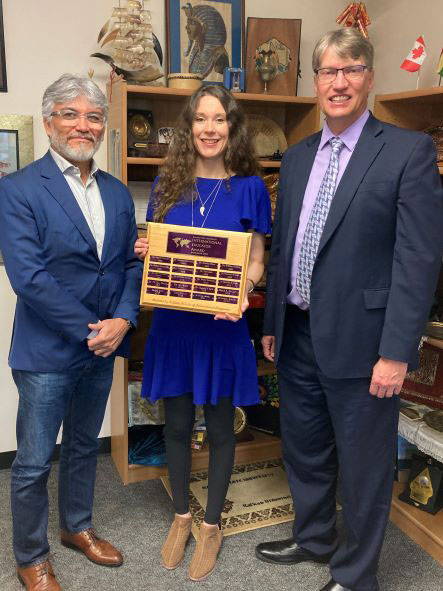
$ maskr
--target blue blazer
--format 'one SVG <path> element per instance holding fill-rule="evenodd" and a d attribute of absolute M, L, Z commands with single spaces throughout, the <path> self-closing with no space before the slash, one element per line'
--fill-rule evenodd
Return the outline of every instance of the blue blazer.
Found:
<path fill-rule="evenodd" d="M 436 151 L 430 136 L 383 123 L 371 115 L 367 121 L 335 194 L 321 239 L 311 281 L 310 323 L 313 348 L 321 371 L 330 378 L 357 378 L 370 376 L 374 365 L 380 356 L 409 363 L 411 369 L 417 366 L 419 341 L 427 319 L 440 267 L 443 244 L 443 191 L 436 163 Z M 322 133 L 316 133 L 287 150 L 281 166 L 279 192 L 267 278 L 267 303 L 265 312 L 264 335 L 275 335 L 275 357 L 277 362 L 282 340 L 286 303 L 295 239 L 305 191 Z"/>
<path fill-rule="evenodd" d="M 137 234 L 132 197 L 121 182 L 103 171 L 98 171 L 96 176 L 105 211 L 105 235 L 101 262 L 98 257 L 95 240 L 64 176 L 48 152 L 45 156 L 19 171 L 0 180 L 0 244 L 8 276 L 17 299 L 9 362 L 12 368 L 21 370 L 51 372 L 70 370 L 80 366 L 93 356 L 84 341 L 90 330 L 87 324 L 114 317 L 126 318 L 136 325 L 139 308 L 139 300 L 142 265 L 134 255 L 133 247 Z M 129 355 L 129 334 L 114 354 L 125 356 Z"/>

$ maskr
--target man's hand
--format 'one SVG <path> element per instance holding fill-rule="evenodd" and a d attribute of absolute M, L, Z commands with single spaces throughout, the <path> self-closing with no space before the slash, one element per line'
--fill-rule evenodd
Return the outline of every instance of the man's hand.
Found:
<path fill-rule="evenodd" d="M 92 330 L 97 330 L 99 334 L 94 338 L 87 341 L 88 346 L 90 351 L 94 352 L 95 355 L 103 357 L 108 357 L 118 348 L 129 329 L 126 320 L 121 318 L 117 318 L 113 319 L 107 319 L 94 324 L 92 323 L 87 326 Z"/>
<path fill-rule="evenodd" d="M 274 355 L 275 337 L 273 336 L 263 336 L 261 340 L 263 351 L 265 358 L 272 362 L 274 361 Z"/>
<path fill-rule="evenodd" d="M 142 261 L 144 260 L 147 254 L 148 250 L 148 242 L 147 238 L 138 238 L 135 243 L 134 246 L 134 251 L 137 257 Z"/>
<path fill-rule="evenodd" d="M 389 398 L 400 393 L 407 370 L 407 363 L 392 360 L 381 357 L 374 367 L 373 370 L 370 388 L 370 394 L 379 398 L 389 397 Z"/>

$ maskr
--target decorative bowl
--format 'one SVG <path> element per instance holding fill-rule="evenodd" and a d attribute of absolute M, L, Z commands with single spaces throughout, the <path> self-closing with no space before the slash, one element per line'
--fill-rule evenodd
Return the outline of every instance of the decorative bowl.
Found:
<path fill-rule="evenodd" d="M 184 89 L 197 90 L 202 84 L 202 79 L 199 74 L 185 73 L 172 73 L 168 75 L 168 86 L 171 88 Z"/>

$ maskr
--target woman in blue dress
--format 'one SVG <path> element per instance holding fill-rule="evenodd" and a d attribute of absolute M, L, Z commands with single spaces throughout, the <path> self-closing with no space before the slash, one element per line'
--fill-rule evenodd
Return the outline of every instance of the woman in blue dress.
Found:
<path fill-rule="evenodd" d="M 151 330 L 146 343 L 143 374 L 142 395 L 153 401 L 163 398 L 165 411 L 165 441 L 175 517 L 162 551 L 163 567 L 175 569 L 182 560 L 191 529 L 191 515 L 189 511 L 189 487 L 191 464 L 191 437 L 195 416 L 195 404 L 203 404 L 209 445 L 208 500 L 204 519 L 188 574 L 192 580 L 203 580 L 213 571 L 222 540 L 220 519 L 233 466 L 235 442 L 233 428 L 235 407 L 258 403 L 256 361 L 245 318 L 238 319 L 227 314 L 212 315 L 156 308 L 154 312 Z M 147 216 L 148 221 L 235 231 L 252 232 L 251 251 L 247 274 L 247 291 L 252 291 L 263 274 L 265 234 L 270 232 L 271 218 L 269 196 L 263 182 L 257 174 L 258 169 L 243 113 L 236 100 L 222 86 L 203 86 L 191 96 L 175 129 L 174 139 L 160 174 L 153 185 Z M 138 239 L 134 251 L 143 260 L 148 250 L 147 239 Z M 247 295 L 242 306 L 244 312 L 248 306 Z"/>

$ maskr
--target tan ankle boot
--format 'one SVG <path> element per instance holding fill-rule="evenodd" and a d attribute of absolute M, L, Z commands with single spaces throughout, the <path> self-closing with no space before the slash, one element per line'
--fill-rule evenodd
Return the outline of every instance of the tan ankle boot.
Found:
<path fill-rule="evenodd" d="M 189 569 L 188 574 L 190 579 L 194 581 L 202 581 L 210 575 L 214 569 L 217 557 L 223 541 L 223 535 L 221 530 L 218 525 L 206 525 L 202 524 L 199 533 L 199 537 Z"/>
<path fill-rule="evenodd" d="M 186 517 L 175 515 L 175 518 L 172 524 L 165 542 L 162 548 L 162 563 L 165 568 L 171 570 L 177 568 L 183 558 L 186 545 L 191 531 L 192 521 L 192 516 Z"/>

